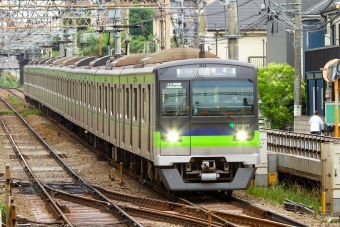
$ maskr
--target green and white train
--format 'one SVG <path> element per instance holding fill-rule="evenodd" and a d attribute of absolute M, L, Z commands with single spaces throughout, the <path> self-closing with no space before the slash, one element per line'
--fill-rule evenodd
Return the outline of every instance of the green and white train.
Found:
<path fill-rule="evenodd" d="M 178 48 L 151 54 L 135 54 L 115 59 L 111 56 L 99 58 L 89 57 L 70 57 L 32 61 L 24 69 L 24 89 L 26 100 L 52 117 L 102 152 L 104 156 L 123 163 L 124 167 L 134 171 L 144 178 L 163 185 L 170 191 L 214 191 L 218 190 L 230 192 L 248 187 L 255 174 L 255 165 L 259 164 L 260 157 L 259 150 L 260 141 L 259 135 L 257 79 L 257 68 L 252 64 L 236 61 L 219 59 L 211 55 L 205 58 L 200 58 L 199 50 L 191 48 Z"/>

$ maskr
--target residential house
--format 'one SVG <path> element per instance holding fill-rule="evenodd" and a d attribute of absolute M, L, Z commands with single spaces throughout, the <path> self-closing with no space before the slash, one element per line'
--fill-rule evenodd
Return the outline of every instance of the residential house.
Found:
<path fill-rule="evenodd" d="M 267 12 L 263 0 L 255 0 L 251 1 L 247 0 L 238 0 L 238 20 L 240 32 L 238 41 L 239 55 L 239 60 L 241 61 L 253 63 L 259 67 L 266 66 L 266 55 L 267 49 L 266 45 L 267 43 L 266 30 Z M 221 58 L 228 59 L 228 40 L 225 33 L 226 29 L 228 34 L 228 5 L 224 5 L 222 1 L 217 0 L 207 4 L 204 8 L 204 12 L 206 20 L 206 36 L 201 40 L 205 46 L 205 50 L 215 54 Z"/>
<path fill-rule="evenodd" d="M 326 123 L 333 123 L 328 121 L 327 115 L 334 115 L 334 112 L 327 112 L 328 103 L 334 102 L 334 92 L 333 83 L 329 83 L 324 80 L 322 74 L 322 69 L 329 60 L 340 58 L 339 42 L 340 38 L 340 17 L 339 10 L 334 2 L 327 0 L 329 1 L 322 1 L 314 6 L 313 11 L 321 18 L 318 24 L 324 29 L 313 28 L 319 32 L 316 36 L 310 37 L 310 41 L 315 44 L 307 47 L 304 53 L 305 61 L 305 76 L 307 87 L 307 111 L 306 115 L 313 115 L 314 110 L 318 110 L 322 116 L 325 116 Z"/>

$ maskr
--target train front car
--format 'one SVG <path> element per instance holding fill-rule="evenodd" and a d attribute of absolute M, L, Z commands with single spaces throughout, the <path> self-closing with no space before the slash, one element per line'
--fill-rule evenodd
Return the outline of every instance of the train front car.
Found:
<path fill-rule="evenodd" d="M 256 170 L 254 165 L 259 164 L 259 143 L 260 145 L 258 117 L 257 68 L 251 64 L 234 61 L 218 59 L 192 59 L 161 64 L 155 68 L 156 80 L 156 115 L 155 144 L 155 155 L 154 164 L 166 188 L 171 191 L 212 191 L 221 190 L 230 193 L 234 190 L 240 190 L 248 188 Z"/>

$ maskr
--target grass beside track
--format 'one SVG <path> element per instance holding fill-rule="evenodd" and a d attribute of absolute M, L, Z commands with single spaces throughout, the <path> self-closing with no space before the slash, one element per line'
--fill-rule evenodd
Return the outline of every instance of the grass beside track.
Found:
<path fill-rule="evenodd" d="M 48 124 L 44 123 L 40 125 L 45 126 L 43 127 L 47 128 L 53 131 L 57 131 L 56 127 L 54 125 L 50 124 Z"/>
<path fill-rule="evenodd" d="M 10 103 L 10 105 L 14 106 L 17 105 L 25 105 L 28 103 L 19 100 L 15 97 L 14 96 L 10 96 L 8 99 Z"/>
<path fill-rule="evenodd" d="M 36 115 L 44 117 L 46 117 L 46 114 L 40 111 L 41 110 L 33 109 L 23 109 L 25 110 L 18 111 L 22 117 L 25 117 L 29 115 Z"/>
<path fill-rule="evenodd" d="M 322 207 L 321 202 L 321 189 L 306 189 L 301 186 L 297 184 L 289 185 L 281 183 L 274 186 L 264 187 L 249 187 L 246 191 L 250 194 L 258 198 L 263 198 L 273 203 L 278 205 L 283 206 L 285 199 L 291 200 L 296 203 L 301 203 L 315 211 L 319 211 Z"/>
<path fill-rule="evenodd" d="M 18 111 L 21 116 L 24 117 L 25 117 L 29 115 L 36 115 L 44 117 L 46 117 L 46 114 L 39 110 L 34 108 L 25 108 L 23 109 Z M 24 107 L 29 104 L 26 103 L 26 102 L 18 100 L 16 97 L 12 96 L 11 96 L 6 99 L 6 101 L 12 106 L 14 106 L 23 105 Z M 0 110 L 0 115 L 7 114 L 13 114 L 15 113 L 11 110 Z"/>
<path fill-rule="evenodd" d="M 14 111 L 10 110 L 0 110 L 0 115 L 10 114 L 14 114 Z"/>

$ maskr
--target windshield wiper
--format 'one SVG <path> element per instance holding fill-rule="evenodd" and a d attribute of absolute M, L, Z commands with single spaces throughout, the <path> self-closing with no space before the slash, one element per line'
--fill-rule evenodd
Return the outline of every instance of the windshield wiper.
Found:
<path fill-rule="evenodd" d="M 186 98 L 184 98 L 180 104 L 175 114 L 175 116 L 176 118 L 179 112 L 186 100 Z"/>
<path fill-rule="evenodd" d="M 232 120 L 236 120 L 236 118 L 232 116 L 228 115 L 224 115 L 227 116 L 229 118 L 234 119 Z"/>

